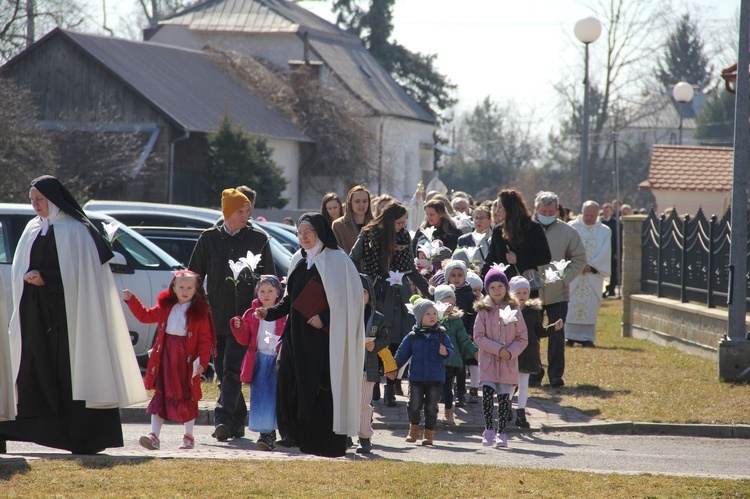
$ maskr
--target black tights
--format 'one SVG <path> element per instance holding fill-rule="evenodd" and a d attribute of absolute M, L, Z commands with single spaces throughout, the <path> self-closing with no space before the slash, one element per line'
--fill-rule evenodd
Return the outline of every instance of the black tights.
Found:
<path fill-rule="evenodd" d="M 495 390 L 487 385 L 483 385 L 482 389 L 483 393 L 483 410 L 485 422 L 485 429 L 494 429 L 493 420 L 493 407 Z M 498 433 L 504 433 L 510 409 L 510 398 L 508 394 L 498 394 L 498 398 L 499 404 L 498 408 L 499 422 L 499 426 Z"/>

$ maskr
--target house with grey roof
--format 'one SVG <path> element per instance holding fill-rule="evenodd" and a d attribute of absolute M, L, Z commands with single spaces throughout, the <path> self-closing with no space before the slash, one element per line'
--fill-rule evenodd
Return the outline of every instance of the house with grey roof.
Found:
<path fill-rule="evenodd" d="M 312 142 L 295 124 L 241 84 L 209 53 L 189 48 L 77 33 L 56 28 L 0 68 L 1 75 L 29 88 L 39 112 L 31 124 L 51 130 L 102 130 L 144 134 L 143 151 L 133 161 L 130 178 L 117 197 L 121 199 L 194 204 L 205 194 L 199 180 L 206 161 L 207 133 L 217 126 L 228 109 L 233 121 L 255 135 L 265 137 L 274 150 L 273 157 L 291 182 L 285 195 L 293 200 L 289 207 L 294 208 L 299 197 L 296 190 L 301 151 Z M 143 176 L 144 168 L 151 166 L 149 177 Z M 215 196 L 217 206 L 221 195 L 219 191 Z"/>
<path fill-rule="evenodd" d="M 373 173 L 371 178 L 363 179 L 374 194 L 387 193 L 401 200 L 409 199 L 420 181 L 427 183 L 434 175 L 434 157 L 436 118 L 410 98 L 365 48 L 359 38 L 287 0 L 208 0 L 160 21 L 156 28 L 145 33 L 148 41 L 199 50 L 209 45 L 220 50 L 235 51 L 268 61 L 283 71 L 290 72 L 300 65 L 316 66 L 320 80 L 360 117 L 374 138 L 374 145 L 367 170 Z M 322 193 L 315 185 L 326 185 L 326 190 L 345 194 L 351 185 L 341 185 L 340 178 L 333 177 L 316 182 L 300 177 L 299 206 L 318 207 Z M 353 165 L 335 165 L 344 171 Z"/>

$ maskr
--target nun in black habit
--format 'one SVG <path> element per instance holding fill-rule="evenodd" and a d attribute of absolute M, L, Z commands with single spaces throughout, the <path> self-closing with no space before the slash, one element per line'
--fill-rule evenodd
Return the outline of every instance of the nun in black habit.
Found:
<path fill-rule="evenodd" d="M 13 314 L 10 322 L 9 343 L 12 375 L 18 398 L 0 423 L 0 448 L 4 448 L 6 440 L 28 441 L 81 454 L 95 453 L 109 447 L 123 447 L 123 439 L 118 408 L 146 400 L 147 396 L 132 348 L 124 315 L 108 262 L 113 256 L 109 243 L 92 224 L 68 190 L 55 177 L 43 176 L 32 181 L 29 197 L 38 216 L 31 220 L 21 236 L 12 265 Z"/>
<path fill-rule="evenodd" d="M 280 445 L 299 445 L 301 452 L 330 457 L 344 456 L 346 449 L 346 437 L 355 435 L 359 428 L 359 414 L 362 368 L 364 361 L 364 308 L 360 277 L 353 262 L 338 246 L 331 227 L 319 213 L 308 213 L 300 217 L 297 226 L 301 249 L 293 256 L 287 281 L 286 295 L 276 306 L 267 309 L 257 308 L 256 317 L 272 321 L 289 314 L 280 354 L 277 382 L 277 413 L 280 429 L 285 433 Z"/>

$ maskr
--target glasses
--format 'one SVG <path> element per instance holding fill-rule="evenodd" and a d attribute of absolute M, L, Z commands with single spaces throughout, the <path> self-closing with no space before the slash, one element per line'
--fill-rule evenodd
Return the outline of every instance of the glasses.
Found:
<path fill-rule="evenodd" d="M 299 237 L 308 237 L 316 233 L 316 231 L 311 229 L 310 230 L 298 231 L 295 232 L 299 239 Z"/>

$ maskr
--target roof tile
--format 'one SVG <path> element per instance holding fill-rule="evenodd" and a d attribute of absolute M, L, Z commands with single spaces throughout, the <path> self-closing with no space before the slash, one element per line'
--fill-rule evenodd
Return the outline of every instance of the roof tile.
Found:
<path fill-rule="evenodd" d="M 653 145 L 648 179 L 638 185 L 642 189 L 706 191 L 731 191 L 733 171 L 733 148 L 666 145 Z"/>

